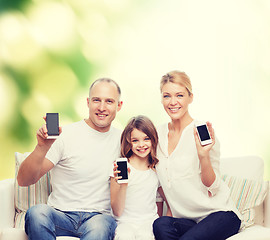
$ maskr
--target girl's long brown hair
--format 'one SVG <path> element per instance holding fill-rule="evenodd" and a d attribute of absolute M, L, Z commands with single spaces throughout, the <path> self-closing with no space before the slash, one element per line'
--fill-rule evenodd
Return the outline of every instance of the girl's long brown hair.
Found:
<path fill-rule="evenodd" d="M 150 138 L 152 146 L 151 149 L 148 159 L 150 168 L 154 168 L 155 166 L 158 162 L 159 161 L 156 156 L 156 153 L 158 141 L 158 135 L 155 127 L 151 120 L 148 117 L 140 115 L 130 119 L 130 120 L 122 133 L 121 138 L 121 156 L 124 157 L 129 158 L 133 155 L 132 149 L 131 136 L 131 132 L 135 129 L 136 129 L 143 132 L 144 133 Z"/>

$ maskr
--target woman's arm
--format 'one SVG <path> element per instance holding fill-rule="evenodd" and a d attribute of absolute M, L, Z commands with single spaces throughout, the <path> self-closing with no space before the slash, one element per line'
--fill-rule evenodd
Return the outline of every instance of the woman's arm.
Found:
<path fill-rule="evenodd" d="M 194 128 L 194 134 L 196 145 L 199 161 L 200 159 L 201 175 L 201 180 L 203 184 L 207 187 L 209 187 L 214 183 L 216 179 L 216 175 L 211 162 L 210 155 L 210 151 L 214 145 L 215 143 L 215 138 L 214 131 L 212 127 L 211 123 L 207 122 L 207 126 L 211 137 L 213 141 L 211 144 L 203 146 L 200 143 L 199 139 L 198 134 Z M 210 197 L 211 195 L 212 197 L 212 192 L 208 192 Z"/>
<path fill-rule="evenodd" d="M 157 208 L 157 212 L 160 218 L 163 214 L 163 207 L 164 201 L 160 202 L 156 202 Z"/>

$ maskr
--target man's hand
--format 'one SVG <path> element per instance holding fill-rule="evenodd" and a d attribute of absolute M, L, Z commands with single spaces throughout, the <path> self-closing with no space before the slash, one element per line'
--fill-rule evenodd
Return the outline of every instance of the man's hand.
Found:
<path fill-rule="evenodd" d="M 37 139 L 38 143 L 37 145 L 42 148 L 44 147 L 49 149 L 53 143 L 54 143 L 55 139 L 47 139 L 48 135 L 48 131 L 45 123 L 43 126 L 39 128 L 36 134 Z M 62 129 L 62 127 L 59 127 L 59 132 L 61 135 Z M 46 123 L 46 117 L 43 117 L 43 118 L 45 121 Z"/>

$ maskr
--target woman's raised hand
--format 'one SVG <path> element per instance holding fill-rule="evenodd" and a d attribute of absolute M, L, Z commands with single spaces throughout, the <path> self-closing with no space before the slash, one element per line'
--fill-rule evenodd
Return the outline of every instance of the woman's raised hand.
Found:
<path fill-rule="evenodd" d="M 208 156 L 209 154 L 209 152 L 215 143 L 215 137 L 214 130 L 211 123 L 210 122 L 206 122 L 208 130 L 212 139 L 212 143 L 207 145 L 202 146 L 200 142 L 198 134 L 196 130 L 196 128 L 194 128 L 194 136 L 196 144 L 196 146 L 199 158 L 202 157 Z"/>

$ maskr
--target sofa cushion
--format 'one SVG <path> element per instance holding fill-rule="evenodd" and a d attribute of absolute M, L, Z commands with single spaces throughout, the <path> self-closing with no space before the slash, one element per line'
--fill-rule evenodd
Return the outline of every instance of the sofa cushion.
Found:
<path fill-rule="evenodd" d="M 241 157 L 233 157 L 221 158 L 220 161 L 220 172 L 223 174 L 227 174 L 231 176 L 237 176 L 241 178 L 246 178 L 256 180 L 263 180 L 264 172 L 264 163 L 263 159 L 257 156 L 243 156 Z"/>
<path fill-rule="evenodd" d="M 246 228 L 241 231 L 237 234 L 227 239 L 228 240 L 269 240 L 270 238 L 270 228 L 264 227 L 260 225 L 253 225 L 253 226 Z"/>
<path fill-rule="evenodd" d="M 24 230 L 25 218 L 26 211 L 22 211 L 20 212 L 16 212 L 15 216 L 14 227 L 17 228 L 23 228 Z"/>
<path fill-rule="evenodd" d="M 50 173 L 45 174 L 44 176 L 40 178 L 40 180 L 36 183 L 27 187 L 23 187 L 19 186 L 17 180 L 16 180 L 20 164 L 21 164 L 30 153 L 22 153 L 16 152 L 15 155 L 15 187 L 14 191 L 16 216 L 15 217 L 15 227 L 20 227 L 18 228 L 24 227 L 24 215 L 28 208 L 37 204 L 44 203 L 46 204 L 47 202 L 48 197 L 51 192 L 50 175 Z"/>
<path fill-rule="evenodd" d="M 268 188 L 268 182 L 261 180 L 254 180 L 227 175 L 221 176 L 230 189 L 231 193 L 231 197 L 240 213 L 243 215 L 243 221 L 245 228 L 253 224 L 254 224 L 255 214 L 255 207 L 261 205 L 264 200 L 266 196 Z"/>

